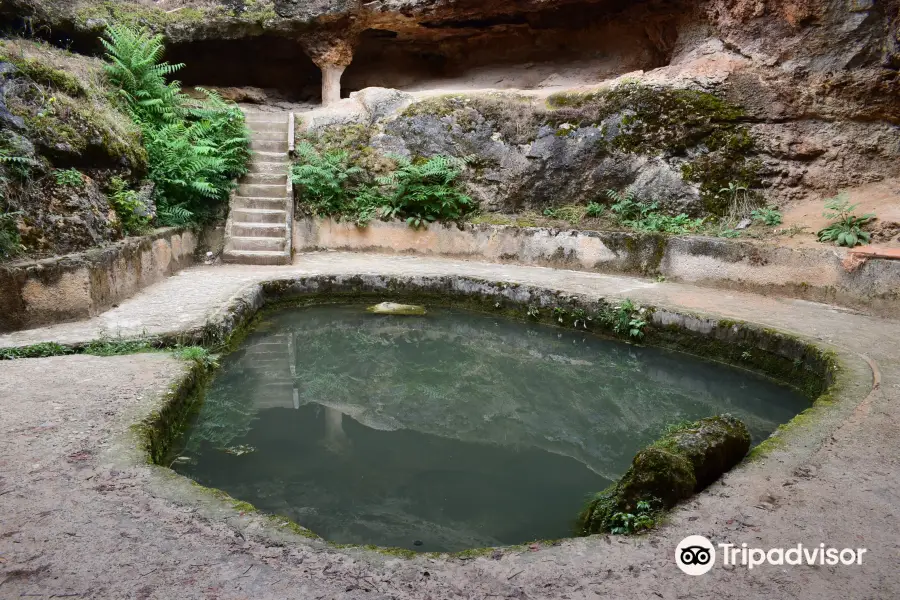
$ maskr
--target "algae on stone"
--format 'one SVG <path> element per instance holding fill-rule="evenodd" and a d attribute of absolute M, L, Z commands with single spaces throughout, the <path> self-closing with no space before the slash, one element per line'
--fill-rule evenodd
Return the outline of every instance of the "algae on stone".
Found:
<path fill-rule="evenodd" d="M 578 533 L 586 535 L 611 531 L 616 513 L 635 513 L 639 501 L 650 502 L 656 509 L 668 509 L 708 486 L 741 461 L 750 449 L 751 437 L 747 426 L 735 417 L 726 414 L 700 420 L 695 423 L 676 428 L 636 455 L 630 468 L 617 483 L 596 495 L 588 504 L 579 517 Z"/>

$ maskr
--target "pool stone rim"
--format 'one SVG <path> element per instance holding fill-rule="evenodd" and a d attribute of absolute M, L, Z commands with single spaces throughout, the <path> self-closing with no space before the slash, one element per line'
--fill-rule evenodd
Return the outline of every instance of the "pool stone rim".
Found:
<path fill-rule="evenodd" d="M 538 320 L 529 316 L 529 300 L 538 299 L 545 308 L 559 306 L 584 310 L 613 303 L 543 287 L 457 276 L 384 277 L 375 275 L 312 275 L 265 281 L 248 286 L 224 307 L 215 313 L 203 327 L 147 339 L 160 348 L 195 344 L 227 350 L 235 348 L 265 313 L 287 307 L 370 301 L 374 298 L 412 300 L 422 304 L 466 308 L 509 318 L 559 324 L 551 315 Z M 763 463 L 775 453 L 790 451 L 795 438 L 813 435 L 813 445 L 828 434 L 820 429 L 824 422 L 845 416 L 855 405 L 853 396 L 870 388 L 866 371 L 859 366 L 858 355 L 815 339 L 742 321 L 720 319 L 672 307 L 643 306 L 652 323 L 647 332 L 647 345 L 657 345 L 761 372 L 782 381 L 788 360 L 794 366 L 801 355 L 805 366 L 823 380 L 820 392 L 806 385 L 802 390 L 813 404 L 760 443 L 736 469 L 751 463 Z M 379 557 L 470 559 L 497 551 L 512 552 L 528 549 L 531 544 L 557 545 L 574 537 L 493 548 L 473 548 L 454 553 L 421 553 L 406 549 L 332 543 L 285 517 L 266 514 L 220 490 L 200 485 L 160 464 L 186 424 L 212 374 L 208 366 L 193 363 L 160 401 L 157 409 L 130 427 L 128 444 L 137 451 L 128 462 L 145 464 L 152 469 L 160 485 L 169 489 L 168 497 L 189 497 L 188 503 L 220 520 L 243 519 L 246 530 L 277 543 L 291 542 Z M 721 360 L 747 348 L 764 352 L 749 365 Z M 723 356 L 720 349 L 734 343 L 728 340 L 742 340 Z M 594 333 L 622 339 L 603 330 Z M 773 348 L 789 355 L 772 356 Z M 771 368 L 781 362 L 781 370 Z"/>

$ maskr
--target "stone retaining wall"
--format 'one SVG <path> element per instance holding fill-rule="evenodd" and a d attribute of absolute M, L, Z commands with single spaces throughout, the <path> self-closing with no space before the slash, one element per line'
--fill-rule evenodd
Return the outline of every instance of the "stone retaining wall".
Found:
<path fill-rule="evenodd" d="M 295 220 L 293 246 L 298 252 L 324 249 L 387 253 L 418 254 L 551 267 L 606 273 L 662 276 L 669 280 L 832 303 L 866 310 L 883 316 L 900 317 L 900 260 L 870 259 L 849 273 L 842 264 L 847 255 L 847 249 L 832 247 L 794 248 L 773 246 L 754 242 L 702 237 L 670 237 L 658 234 L 565 230 L 487 225 L 452 225 L 432 224 L 426 229 L 415 230 L 400 222 L 372 222 L 366 229 L 328 219 L 305 219 Z"/>
<path fill-rule="evenodd" d="M 134 294 L 141 289 L 164 278 L 193 263 L 195 251 L 199 243 L 197 233 L 179 228 L 160 229 L 150 235 L 126 239 L 109 247 L 48 259 L 16 262 L 0 266 L 0 333 L 95 316 Z"/>

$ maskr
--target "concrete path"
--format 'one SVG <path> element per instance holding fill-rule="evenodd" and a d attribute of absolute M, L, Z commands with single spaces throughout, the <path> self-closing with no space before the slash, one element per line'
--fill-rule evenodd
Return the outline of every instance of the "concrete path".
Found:
<path fill-rule="evenodd" d="M 683 309 L 767 325 L 838 345 L 848 368 L 864 386 L 845 390 L 840 422 L 823 420 L 809 443 L 742 466 L 672 514 L 669 524 L 650 535 L 634 539 L 598 536 L 527 550 L 498 550 L 493 556 L 467 560 L 391 559 L 373 553 L 337 551 L 315 543 L 280 544 L 242 532 L 231 518 L 213 518 L 158 491 L 166 484 L 159 468 L 119 465 L 117 439 L 184 371 L 184 365 L 162 353 L 108 358 L 76 356 L 2 362 L 0 371 L 0 598 L 344 598 L 900 598 L 900 528 L 897 509 L 900 504 L 900 351 L 900 324 L 818 304 L 636 279 L 557 270 L 421 258 L 327 253 L 301 256 L 295 265 L 282 267 L 195 267 L 156 285 L 98 318 L 0 336 L 0 347 L 50 341 L 74 343 L 104 336 L 171 333 L 202 324 L 243 288 L 262 280 L 308 274 L 466 275 Z M 868 549 L 863 565 L 716 568 L 702 577 L 688 577 L 674 567 L 674 546 L 688 534 L 760 548 L 825 545 Z"/>

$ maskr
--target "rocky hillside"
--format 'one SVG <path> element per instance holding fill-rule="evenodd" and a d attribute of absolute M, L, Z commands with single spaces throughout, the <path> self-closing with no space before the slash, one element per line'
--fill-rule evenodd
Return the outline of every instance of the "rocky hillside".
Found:
<path fill-rule="evenodd" d="M 10 28 L 24 28 L 82 52 L 96 51 L 96 35 L 110 22 L 141 24 L 168 36 L 168 59 L 189 63 L 179 75 L 186 84 L 262 88 L 247 98 L 319 102 L 323 79 L 339 80 L 343 96 L 368 87 L 429 90 L 430 99 L 403 96 L 371 112 L 371 103 L 346 100 L 330 114 L 309 114 L 306 135 L 336 123 L 364 128 L 354 137 L 379 154 L 398 153 L 414 157 L 442 153 L 471 158 L 465 185 L 484 207 L 502 210 L 586 201 L 608 188 L 631 187 L 673 209 L 695 214 L 723 212 L 720 190 L 731 184 L 753 188 L 761 201 L 784 203 L 900 176 L 900 0 L 644 0 L 522 0 L 518 1 L 378 0 L 366 3 L 343 0 L 184 0 L 115 2 L 92 0 L 6 0 L 2 17 Z M 434 90 L 482 89 L 515 88 L 523 93 L 441 95 Z"/>
<path fill-rule="evenodd" d="M 142 146 L 139 128 L 110 101 L 108 89 L 102 84 L 102 66 L 99 60 L 65 52 L 42 43 L 19 40 L 0 40 L 0 213 L 13 215 L 0 222 L 0 236 L 17 230 L 15 246 L 0 244 L 0 249 L 13 254 L 24 247 L 33 256 L 60 254 L 84 249 L 120 238 L 123 231 L 107 195 L 117 183 L 138 182 L 147 170 L 147 154 Z"/>

